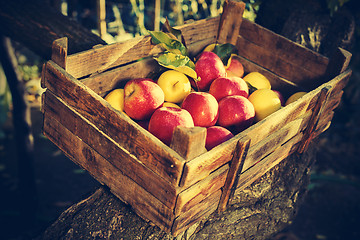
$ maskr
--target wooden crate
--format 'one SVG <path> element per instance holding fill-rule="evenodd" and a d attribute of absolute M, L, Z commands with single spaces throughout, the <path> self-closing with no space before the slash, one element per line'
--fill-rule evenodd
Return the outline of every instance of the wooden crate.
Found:
<path fill-rule="evenodd" d="M 224 211 L 233 193 L 243 189 L 292 153 L 303 153 L 311 140 L 329 127 L 335 110 L 341 99 L 342 91 L 352 73 L 347 68 L 352 54 L 340 48 L 331 59 L 307 49 L 248 20 L 242 20 L 243 3 L 229 2 L 222 16 L 197 21 L 178 27 L 182 32 L 191 54 L 196 54 L 209 44 L 217 40 L 221 43 L 230 42 L 237 46 L 246 72 L 259 71 L 269 78 L 274 89 L 290 94 L 300 90 L 309 91 L 305 96 L 245 130 L 226 142 L 208 151 L 204 149 L 206 132 L 204 128 L 197 127 L 188 129 L 178 127 L 175 132 L 170 148 L 124 114 L 111 107 L 102 97 L 111 90 L 122 85 L 130 79 L 149 76 L 159 73 L 161 69 L 153 59 L 148 57 L 164 51 L 151 43 L 151 36 L 142 36 L 125 42 L 102 46 L 96 46 L 88 51 L 67 55 L 67 41 L 65 37 L 54 42 L 52 59 L 44 65 L 42 75 L 42 86 L 47 89 L 43 96 L 42 110 L 44 115 L 43 132 L 53 142 L 73 161 L 85 169 L 101 183 L 107 185 L 118 198 L 131 205 L 137 214 L 176 236 L 201 219 L 216 211 Z"/>

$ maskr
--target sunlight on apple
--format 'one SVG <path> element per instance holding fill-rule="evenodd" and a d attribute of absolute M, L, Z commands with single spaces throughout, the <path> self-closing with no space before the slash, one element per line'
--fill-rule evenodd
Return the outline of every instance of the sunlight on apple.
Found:
<path fill-rule="evenodd" d="M 124 89 L 115 89 L 110 92 L 110 93 L 106 95 L 105 100 L 110 103 L 111 106 L 117 110 L 122 111 L 124 110 Z"/>
<path fill-rule="evenodd" d="M 280 99 L 277 94 L 273 91 L 269 89 L 258 89 L 249 96 L 249 101 L 254 105 L 255 111 L 255 119 L 256 121 L 260 121 L 281 108 L 281 103 Z"/>
<path fill-rule="evenodd" d="M 257 89 L 271 89 L 271 84 L 269 80 L 262 74 L 258 72 L 251 72 L 247 74 L 243 79 L 253 87 Z"/>
<path fill-rule="evenodd" d="M 157 83 L 161 88 L 163 91 L 165 95 L 165 101 L 174 103 L 178 103 L 182 102 L 185 97 L 191 92 L 191 85 L 189 80 L 187 76 L 184 74 L 175 70 L 168 70 L 163 73 L 160 76 L 157 81 Z"/>

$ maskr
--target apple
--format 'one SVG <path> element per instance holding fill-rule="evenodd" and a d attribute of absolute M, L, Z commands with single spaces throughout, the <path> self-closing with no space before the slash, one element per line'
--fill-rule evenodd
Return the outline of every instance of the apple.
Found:
<path fill-rule="evenodd" d="M 168 70 L 163 73 L 160 76 L 157 81 L 157 83 L 161 88 L 163 91 L 165 95 L 165 101 L 174 103 L 178 103 L 182 102 L 185 97 L 191 92 L 191 85 L 189 80 L 187 76 L 184 74 L 178 71 L 174 70 Z"/>
<path fill-rule="evenodd" d="M 111 106 L 117 110 L 122 111 L 123 111 L 124 107 L 124 89 L 114 89 L 107 94 L 104 99 L 108 102 L 109 102 Z"/>
<path fill-rule="evenodd" d="M 212 126 L 207 128 L 207 132 L 206 139 L 205 147 L 208 151 L 215 147 L 216 146 L 228 140 L 234 136 L 229 130 L 223 127 L 219 126 Z"/>
<path fill-rule="evenodd" d="M 242 78 L 236 77 L 221 77 L 216 79 L 215 79 L 210 86 L 209 93 L 215 97 L 217 101 L 219 101 L 226 96 L 239 95 L 243 96 L 247 98 L 249 93 L 249 89 L 247 84 L 246 83 Z"/>
<path fill-rule="evenodd" d="M 308 92 L 299 91 L 301 92 L 297 92 L 293 94 L 286 100 L 285 105 L 286 106 L 292 103 L 293 102 L 294 102 L 306 94 Z"/>
<path fill-rule="evenodd" d="M 273 90 L 278 96 L 280 100 L 281 104 L 281 106 L 285 106 L 285 99 L 283 95 L 280 91 L 276 90 Z"/>
<path fill-rule="evenodd" d="M 194 127 L 194 123 L 192 118 L 190 114 L 187 110 L 178 108 L 168 107 L 161 107 L 156 110 L 152 115 L 149 122 L 148 128 L 149 132 L 156 136 L 158 138 L 165 144 L 170 145 L 172 137 L 174 131 L 177 126 Z"/>
<path fill-rule="evenodd" d="M 218 103 L 214 96 L 209 93 L 205 92 L 192 92 L 185 98 L 182 104 L 182 108 L 187 110 L 191 115 L 194 121 L 194 126 L 207 127 L 213 126 L 217 122 L 218 116 Z"/>
<path fill-rule="evenodd" d="M 256 114 L 255 115 L 255 119 L 256 121 L 260 121 L 268 116 L 281 108 L 281 102 L 278 96 L 275 92 L 270 89 L 259 89 L 255 91 L 248 97 L 249 100 L 253 105 L 255 109 Z"/>
<path fill-rule="evenodd" d="M 124 87 L 124 93 L 125 97 L 124 102 L 124 110 L 126 114 L 130 117 L 136 120 L 142 120 L 150 118 L 154 111 L 161 106 L 164 102 L 164 93 L 162 89 L 151 79 L 147 78 L 140 78 L 136 79 L 133 79 L 126 83 Z"/>
<path fill-rule="evenodd" d="M 195 64 L 195 71 L 200 79 L 196 83 L 199 91 L 207 91 L 211 85 L 212 81 L 219 77 L 224 77 L 226 76 L 226 72 L 225 67 L 221 59 L 215 53 L 205 51 L 207 52 L 202 52 Z"/>
<path fill-rule="evenodd" d="M 255 111 L 254 107 L 250 101 L 246 98 L 238 95 L 228 96 L 220 100 L 219 105 L 219 112 L 218 125 L 227 128 L 231 129 L 234 131 L 241 131 L 245 129 L 250 126 L 253 122 L 255 115 Z"/>
<path fill-rule="evenodd" d="M 240 61 L 238 56 L 234 54 L 232 54 L 227 63 L 226 67 L 225 67 L 227 74 L 228 77 L 236 76 L 237 77 L 243 77 L 244 73 L 244 68 L 241 62 Z"/>
<path fill-rule="evenodd" d="M 271 84 L 269 80 L 262 74 L 258 72 L 250 72 L 244 77 L 243 78 L 245 82 L 246 82 L 256 89 L 271 89 Z"/>

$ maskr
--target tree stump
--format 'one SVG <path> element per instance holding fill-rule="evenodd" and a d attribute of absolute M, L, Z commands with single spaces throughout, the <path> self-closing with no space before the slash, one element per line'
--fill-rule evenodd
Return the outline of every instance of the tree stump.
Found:
<path fill-rule="evenodd" d="M 153 224 L 142 219 L 133 212 L 130 207 L 115 197 L 106 186 L 100 188 L 88 198 L 70 207 L 40 236 L 37 240 L 56 239 L 215 239 L 267 239 L 287 226 L 295 216 L 300 205 L 306 194 L 306 190 L 310 177 L 310 168 L 315 160 L 316 144 L 312 144 L 304 154 L 294 154 L 285 159 L 248 187 L 241 191 L 236 192 L 231 200 L 226 211 L 219 214 L 215 212 L 207 218 L 194 225 L 175 238 L 161 230 Z"/>

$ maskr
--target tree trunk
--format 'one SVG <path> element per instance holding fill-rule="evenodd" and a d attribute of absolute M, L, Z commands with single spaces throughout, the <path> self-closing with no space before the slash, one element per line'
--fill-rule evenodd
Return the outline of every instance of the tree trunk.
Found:
<path fill-rule="evenodd" d="M 35 1 L 21 0 L 14 0 L 10 1 L 6 0 L 0 0 L 0 32 L 5 35 L 27 47 L 37 54 L 45 59 L 50 59 L 51 55 L 51 49 L 53 41 L 62 37 L 68 37 L 69 46 L 68 53 L 70 54 L 90 49 L 97 44 L 106 44 L 101 38 L 82 26 L 78 22 L 70 20 L 70 19 L 46 4 L 48 2 L 39 0 Z"/>
<path fill-rule="evenodd" d="M 175 239 L 194 239 L 198 240 L 205 239 L 266 239 L 286 227 L 294 217 L 305 195 L 307 186 L 309 182 L 310 168 L 315 158 L 315 145 L 311 145 L 307 152 L 301 155 L 294 154 L 285 159 L 259 179 L 244 190 L 236 192 L 229 204 L 228 209 L 220 214 L 214 213 L 206 219 L 191 227 Z M 106 187 L 102 187 L 86 199 L 72 206 L 63 213 L 37 240 L 58 239 L 174 239 L 171 235 L 167 234 L 149 222 L 142 219 L 133 212 L 131 208 L 112 195 Z"/>

